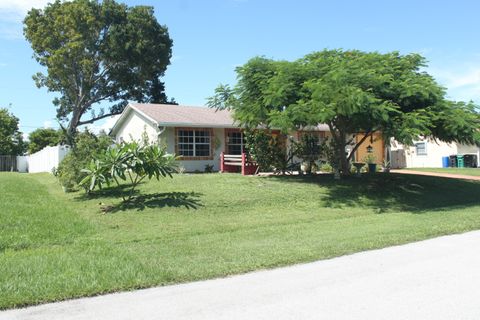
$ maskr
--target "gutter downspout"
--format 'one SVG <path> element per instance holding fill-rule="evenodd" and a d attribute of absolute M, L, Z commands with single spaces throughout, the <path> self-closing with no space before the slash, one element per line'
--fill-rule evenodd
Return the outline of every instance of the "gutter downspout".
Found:
<path fill-rule="evenodd" d="M 156 127 L 157 135 L 157 141 L 160 146 L 161 138 L 160 136 L 164 133 L 164 132 L 166 129 L 166 127 L 164 126 L 159 125 Z"/>

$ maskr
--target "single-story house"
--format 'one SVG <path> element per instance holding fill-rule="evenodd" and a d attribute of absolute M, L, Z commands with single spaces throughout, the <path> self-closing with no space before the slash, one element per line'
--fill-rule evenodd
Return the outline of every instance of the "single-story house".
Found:
<path fill-rule="evenodd" d="M 204 171 L 207 165 L 213 166 L 213 170 L 220 170 L 220 160 L 222 152 L 231 155 L 240 155 L 244 148 L 243 134 L 240 126 L 236 124 L 230 111 L 226 110 L 217 111 L 212 108 L 175 105 L 130 103 L 117 120 L 110 133 L 118 144 L 123 141 L 141 140 L 145 133 L 151 142 L 159 142 L 167 146 L 167 151 L 180 157 L 180 164 L 187 172 Z M 410 167 L 442 167 L 442 156 L 448 156 L 453 154 L 468 153 L 477 154 L 477 162 L 480 157 L 478 148 L 474 146 L 466 146 L 452 145 L 448 147 L 429 140 L 420 141 L 412 147 L 406 147 L 392 141 L 390 149 L 386 149 L 380 134 L 376 134 L 371 138 L 367 139 L 356 152 L 355 157 L 356 161 L 362 161 L 369 154 L 373 154 L 377 163 L 381 164 L 386 154 L 390 153 L 389 157 L 393 168 Z M 292 139 L 298 140 L 305 131 L 318 135 L 320 141 L 330 136 L 328 125 L 320 125 L 303 131 L 288 133 Z M 362 134 L 357 134 L 354 138 L 357 142 L 362 138 Z"/>
<path fill-rule="evenodd" d="M 440 168 L 445 166 L 443 158 L 447 157 L 461 155 L 467 160 L 464 164 L 465 166 L 474 167 L 480 167 L 480 147 L 473 145 L 467 145 L 456 143 L 448 143 L 430 138 L 420 138 L 411 146 L 406 146 L 399 143 L 392 139 L 390 146 L 390 156 L 392 168 Z M 452 166 L 452 161 L 455 166 L 455 160 L 449 160 L 448 165 Z"/>

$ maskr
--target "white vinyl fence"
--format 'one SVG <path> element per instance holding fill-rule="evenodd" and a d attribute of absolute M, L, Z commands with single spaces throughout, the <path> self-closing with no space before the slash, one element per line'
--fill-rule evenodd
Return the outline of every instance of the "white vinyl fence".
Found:
<path fill-rule="evenodd" d="M 58 168 L 59 164 L 63 159 L 70 151 L 70 146 L 54 146 L 52 147 L 47 147 L 38 152 L 23 158 L 27 160 L 17 158 L 18 171 L 23 172 L 37 173 L 40 172 L 52 172 L 52 168 Z M 24 166 L 20 167 L 20 163 Z M 19 169 L 23 169 L 26 171 L 24 171 Z"/>

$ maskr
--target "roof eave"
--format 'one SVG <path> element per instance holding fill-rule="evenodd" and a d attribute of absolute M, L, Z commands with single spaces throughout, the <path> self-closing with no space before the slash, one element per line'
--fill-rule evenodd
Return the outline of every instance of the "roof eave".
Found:
<path fill-rule="evenodd" d="M 198 123 L 180 123 L 164 122 L 160 122 L 159 121 L 158 126 L 173 127 L 186 127 L 207 128 L 241 128 L 241 126 L 239 126 L 232 124 L 218 124 Z"/>

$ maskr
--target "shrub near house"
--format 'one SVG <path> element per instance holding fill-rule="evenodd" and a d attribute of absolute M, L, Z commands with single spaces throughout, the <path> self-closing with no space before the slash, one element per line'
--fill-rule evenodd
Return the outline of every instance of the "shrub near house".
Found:
<path fill-rule="evenodd" d="M 101 188 L 105 184 L 109 185 L 113 182 L 120 188 L 120 181 L 125 181 L 131 186 L 127 194 L 122 196 L 123 201 L 130 201 L 133 197 L 137 186 L 146 178 L 151 179 L 155 177 L 158 181 L 160 177 L 172 177 L 172 173 L 176 171 L 177 166 L 175 162 L 176 158 L 173 154 L 168 154 L 165 147 L 161 147 L 155 144 L 143 144 L 136 142 L 124 143 L 118 145 L 112 146 L 92 159 L 87 168 L 82 170 L 87 176 L 79 183 L 89 192 L 93 191 L 96 187 Z"/>

